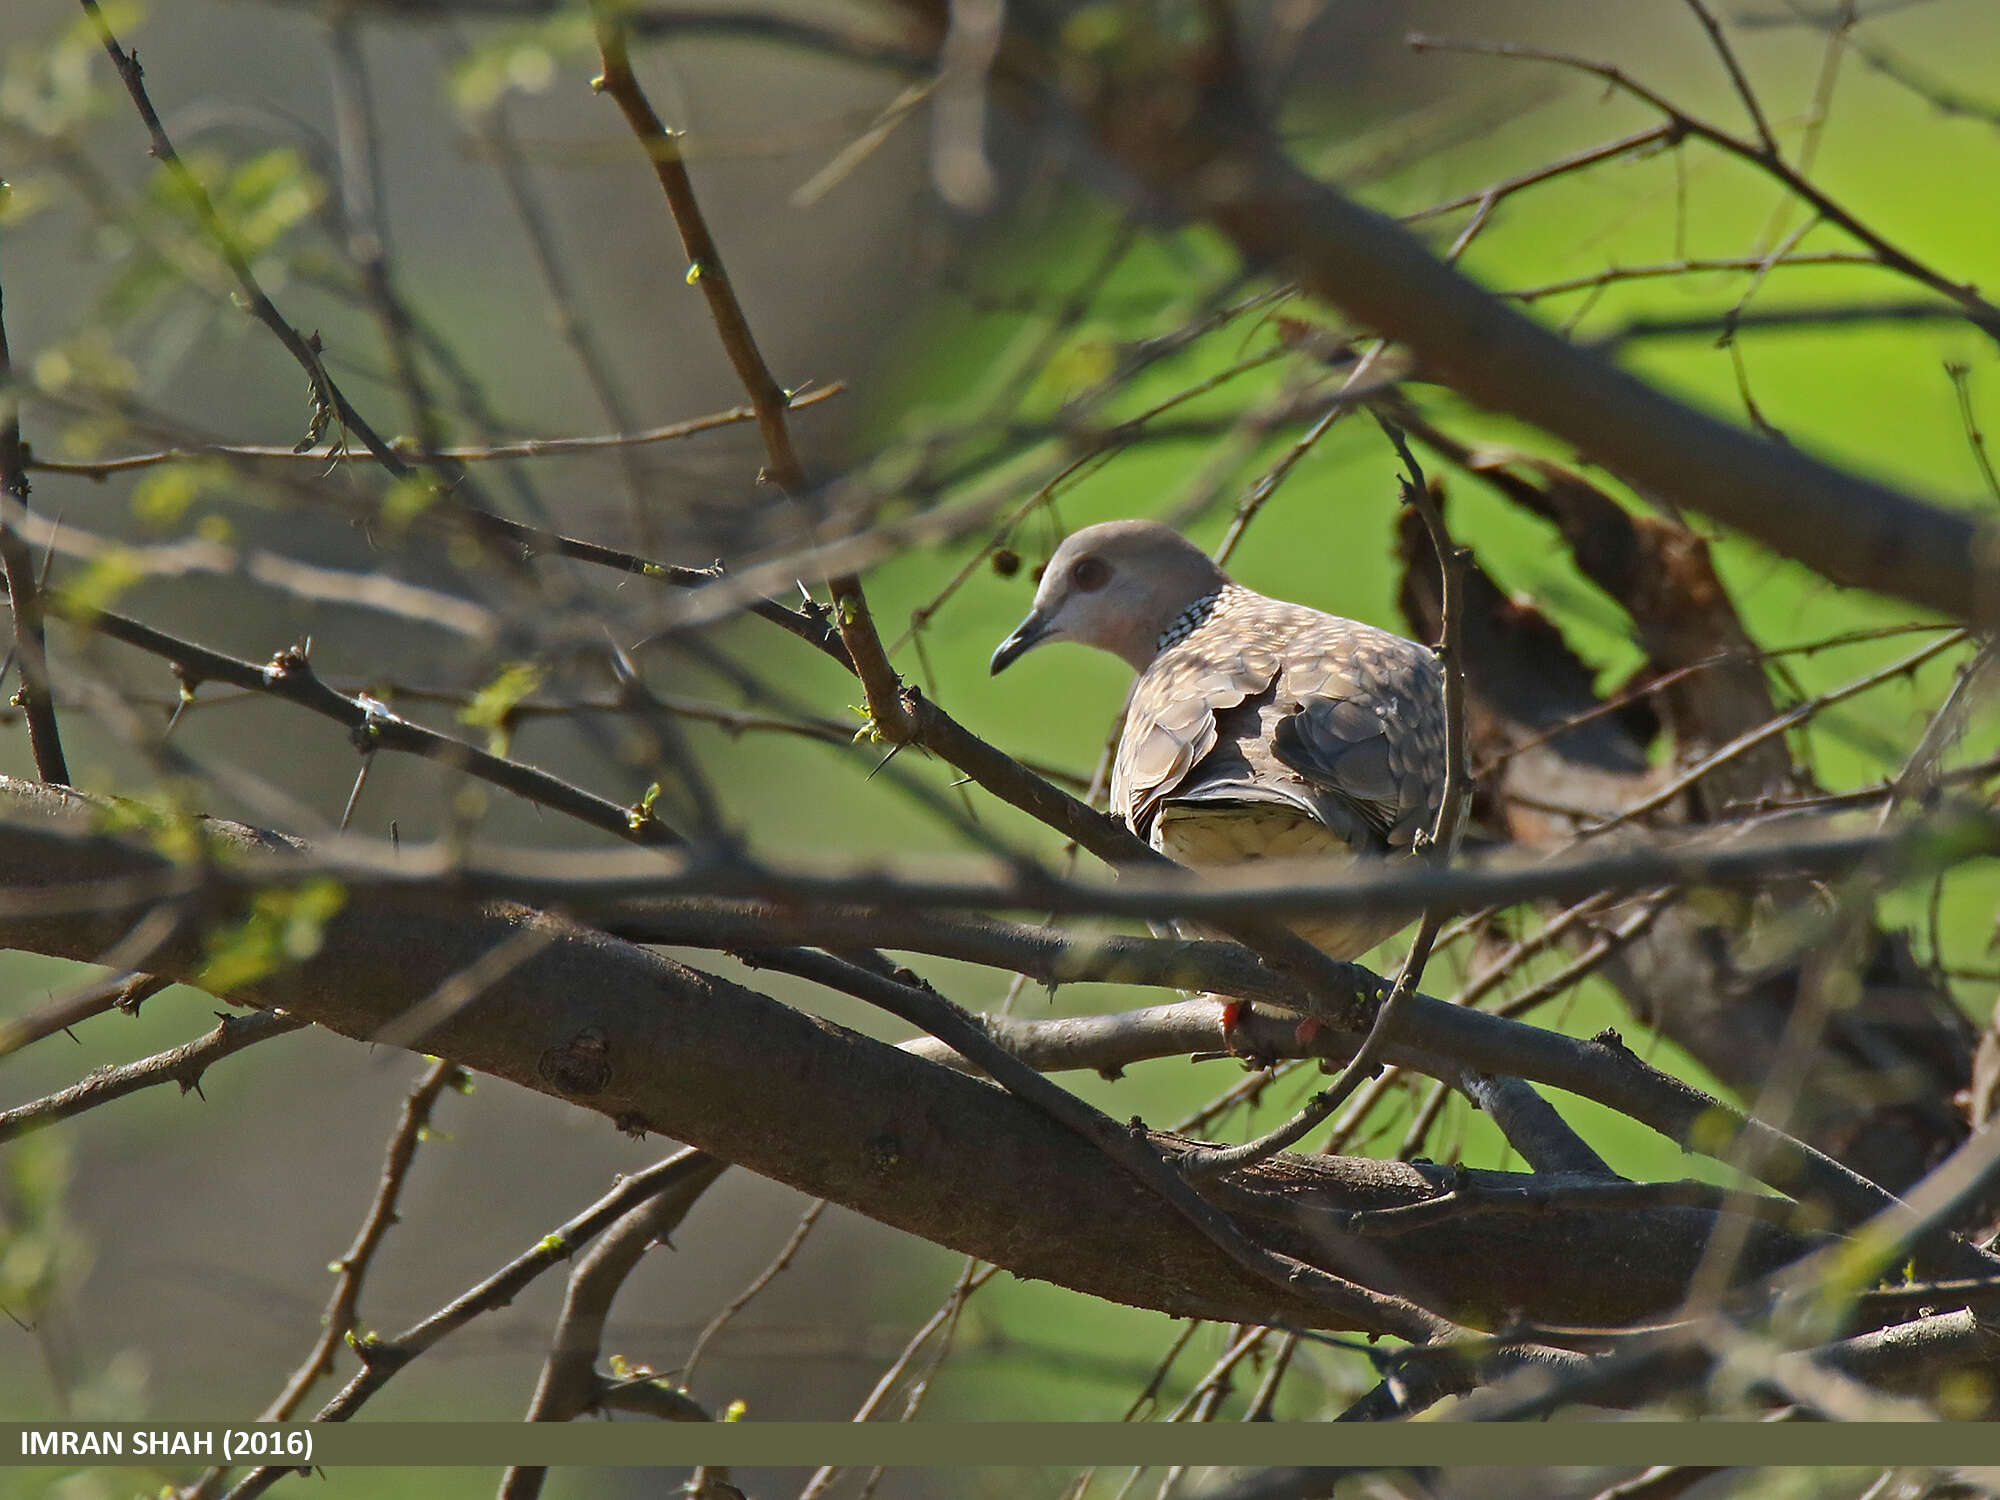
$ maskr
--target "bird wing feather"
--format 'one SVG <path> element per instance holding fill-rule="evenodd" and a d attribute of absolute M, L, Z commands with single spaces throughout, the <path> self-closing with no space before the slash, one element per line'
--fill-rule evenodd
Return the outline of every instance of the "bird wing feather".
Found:
<path fill-rule="evenodd" d="M 1113 770 L 1112 810 L 1146 838 L 1163 804 L 1287 804 L 1320 821 L 1355 849 L 1404 847 L 1434 823 L 1441 798 L 1445 750 L 1442 674 L 1434 652 L 1391 633 L 1299 606 L 1252 596 L 1253 601 L 1161 655 L 1136 684 Z"/>
<path fill-rule="evenodd" d="M 1288 656 L 1278 693 L 1298 706 L 1278 723 L 1270 738 L 1273 756 L 1311 784 L 1357 809 L 1375 836 L 1389 847 L 1405 847 L 1434 824 L 1441 800 L 1446 758 L 1442 671 L 1433 651 L 1374 627 L 1329 619 L 1313 640 Z"/>
<path fill-rule="evenodd" d="M 1136 683 L 1113 768 L 1111 803 L 1113 811 L 1144 838 L 1161 801 L 1182 791 L 1195 768 L 1210 757 L 1219 740 L 1217 718 L 1270 688 L 1281 666 L 1276 652 L 1249 644 L 1228 652 L 1170 652 L 1158 660 Z"/>

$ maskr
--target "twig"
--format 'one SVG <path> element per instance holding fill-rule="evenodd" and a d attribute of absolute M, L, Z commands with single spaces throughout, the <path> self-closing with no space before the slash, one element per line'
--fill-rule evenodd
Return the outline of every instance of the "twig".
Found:
<path fill-rule="evenodd" d="M 177 934 L 188 914 L 177 904 L 163 904 L 141 914 L 126 933 L 95 957 L 97 966 L 110 972 L 92 977 L 41 1006 L 0 1025 L 0 1059 L 87 1018 L 116 1007 L 136 1015 L 141 1003 L 168 986 L 169 981 L 139 971 L 146 961 Z"/>
<path fill-rule="evenodd" d="M 1735 1191 L 1700 1181 L 1631 1182 L 1595 1175 L 1539 1173 L 1518 1187 L 1468 1177 L 1437 1196 L 1401 1207 L 1358 1212 L 1344 1216 L 1338 1225 L 1342 1232 L 1370 1236 L 1394 1236 L 1436 1227 L 1458 1218 L 1481 1213 L 1546 1212 L 1560 1207 L 1612 1213 L 1651 1208 L 1680 1207 L 1745 1216 L 1772 1223 L 1793 1224 L 1798 1216 L 1797 1206 L 1785 1198 Z"/>
<path fill-rule="evenodd" d="M 793 445 L 785 415 L 789 397 L 770 374 L 701 211 L 675 135 L 661 123 L 631 69 L 623 19 L 606 0 L 592 0 L 592 13 L 603 69 L 595 85 L 614 100 L 653 166 L 688 259 L 687 279 L 702 291 L 723 346 L 753 406 L 768 458 L 767 478 L 791 499 L 804 501 L 809 486 Z M 894 745 L 910 738 L 897 678 L 882 647 L 857 575 L 837 572 L 828 581 L 833 598 L 834 622 L 863 688 L 873 721 L 884 738 Z"/>
<path fill-rule="evenodd" d="M 1727 1469 L 1718 1466 L 1673 1465 L 1651 1467 L 1633 1478 L 1599 1491 L 1591 1500 L 1677 1500 L 1689 1490 Z"/>
<path fill-rule="evenodd" d="M 1508 1143 L 1536 1174 L 1578 1174 L 1601 1179 L 1615 1179 L 1616 1173 L 1532 1086 L 1517 1078 L 1490 1076 L 1466 1067 L 1456 1081 L 1460 1091 L 1491 1119 Z"/>
<path fill-rule="evenodd" d="M 1586 836 L 1593 836 L 1622 826 L 1666 806 L 1702 778 L 1762 744 L 1811 719 L 1825 709 L 1899 677 L 1907 676 L 1922 664 L 1966 641 L 1966 632 L 1955 629 L 1896 662 L 1792 707 L 1760 726 L 1742 734 L 1669 779 L 1645 797 L 1583 830 Z"/>
<path fill-rule="evenodd" d="M 1630 266 L 1612 266 L 1599 272 L 1502 292 L 1508 299 L 1528 303 L 1581 291 L 1595 291 L 1625 282 L 1699 275 L 1762 271 L 1776 268 L 1880 266 L 1875 256 L 1847 250 L 1787 255 L 1773 261 L 1766 255 L 1738 257 L 1683 258 L 1671 261 Z"/>
<path fill-rule="evenodd" d="M 468 1076 L 459 1066 L 439 1059 L 430 1064 L 405 1100 L 387 1148 L 377 1190 L 348 1250 L 336 1261 L 338 1282 L 321 1320 L 321 1333 L 311 1352 L 256 1420 L 267 1422 L 289 1421 L 313 1385 L 332 1370 L 334 1356 L 357 1325 L 359 1298 L 375 1254 L 390 1228 L 398 1221 L 398 1201 L 437 1102 L 446 1091 L 462 1087 Z"/>
<path fill-rule="evenodd" d="M 1477 191 L 1402 216 L 1402 223 L 1416 223 L 1466 208 L 1473 208 L 1486 212 L 1512 194 L 1596 164 L 1660 145 L 1676 145 L 1681 134 L 1674 124 L 1668 123 L 1649 128 L 1604 144 L 1571 155 Z"/>
<path fill-rule="evenodd" d="M 755 410 L 746 405 L 668 424 L 597 435 L 530 438 L 501 443 L 438 447 L 427 456 L 452 463 L 479 463 L 614 452 L 687 438 L 756 420 Z M 354 463 L 359 456 L 349 450 L 301 453 L 289 447 L 215 443 L 176 447 L 97 460 L 28 459 L 27 469 L 99 480 L 115 474 L 208 457 L 302 466 L 322 473 L 328 465 Z M 789 411 L 806 409 L 845 392 L 845 382 L 835 381 L 796 393 L 787 403 Z"/>
<path fill-rule="evenodd" d="M 1750 302 L 1764 283 L 1772 269 L 1790 257 L 1802 241 L 1821 222 L 1817 216 L 1809 216 L 1794 230 L 1781 239 L 1754 270 L 1738 298 L 1723 315 L 1718 343 L 1725 346 L 1733 344 Z"/>
<path fill-rule="evenodd" d="M 629 551 L 514 520 L 451 494 L 426 509 L 423 517 L 456 534 L 468 536 L 512 568 L 533 557 L 550 554 L 657 581 L 679 590 L 718 590 L 728 601 L 712 609 L 717 618 L 744 610 L 771 622 L 845 666 L 848 655 L 837 634 L 817 614 L 790 609 L 757 591 L 743 591 L 734 580 L 725 580 L 719 566 L 696 568 L 658 561 Z M 131 425 L 150 428 L 170 441 L 179 442 L 179 434 L 165 421 L 138 419 L 121 403 L 115 413 Z M 283 477 L 289 492 L 310 503 L 325 504 L 325 490 Z"/>
<path fill-rule="evenodd" d="M 689 1148 L 625 1179 L 603 1197 L 461 1295 L 392 1339 L 364 1335 L 354 1342 L 363 1367 L 311 1420 L 325 1422 L 347 1420 L 408 1364 L 478 1316 L 510 1304 L 527 1285 L 575 1253 L 577 1248 L 607 1229 L 631 1209 L 664 1193 L 694 1201 L 727 1165 Z M 227 1493 L 226 1500 L 251 1500 L 292 1470 L 286 1466 L 255 1469 Z"/>
<path fill-rule="evenodd" d="M 2000 103 L 1957 88 L 1946 81 L 1925 73 L 1919 67 L 1880 43 L 1861 37 L 1849 37 L 1849 44 L 1869 68 L 1912 93 L 1943 115 L 1976 120 L 1989 126 L 2000 127 Z"/>
<path fill-rule="evenodd" d="M 1205 1326 L 1201 1320 L 1192 1318 L 1185 1321 L 1156 1364 L 1146 1383 L 1125 1409 L 1121 1420 L 1129 1423 L 1143 1416 L 1149 1417 L 1174 1366 L 1197 1332 Z"/>
<path fill-rule="evenodd" d="M 1855 0 L 1841 0 L 1840 11 L 1833 25 L 1829 27 L 1797 157 L 1797 169 L 1803 176 L 1812 172 L 1830 115 L 1832 101 L 1847 43 L 1858 20 Z M 1758 243 L 1762 245 L 1772 243 L 1782 234 L 1793 204 L 1788 196 L 1783 196 L 1775 206 Z"/>
<path fill-rule="evenodd" d="M 907 1423 L 916 1419 L 936 1374 L 950 1354 L 970 1298 L 987 1280 L 992 1268 L 975 1257 L 967 1257 L 947 1304 L 947 1316 L 921 1367 L 907 1387 L 902 1408 L 897 1417 L 898 1422 Z M 871 1493 L 885 1471 L 879 1467 L 872 1470 L 863 1487 L 864 1495 Z"/>
<path fill-rule="evenodd" d="M 1516 755 L 1546 743 L 1643 700 L 1660 691 L 1708 670 L 1738 662 L 1757 661 L 1772 662 L 1793 654 L 1811 654 L 1829 648 L 1912 633 L 1952 630 L 1949 626 L 1921 622 L 1845 633 L 1799 645 L 1741 654 L 1722 652 L 1656 676 L 1649 676 L 1629 688 L 1521 738 L 1508 740 L 1507 746 L 1474 768 L 1474 780 L 1490 774 Z"/>
<path fill-rule="evenodd" d="M 821 1199 L 809 1206 L 776 1256 L 750 1283 L 711 1318 L 696 1338 L 678 1372 L 681 1388 L 690 1390 L 697 1366 L 712 1340 L 782 1273 L 788 1268 L 827 1207 L 827 1200 Z"/>
<path fill-rule="evenodd" d="M 124 615 L 63 601 L 62 606 L 79 625 L 167 660 L 190 691 L 203 682 L 216 680 L 292 703 L 345 725 L 362 751 L 396 750 L 439 761 L 607 833 L 635 843 L 659 846 L 679 842 L 679 835 L 660 820 L 650 806 L 628 806 L 612 802 L 550 773 L 480 748 L 407 719 L 366 694 L 342 695 L 324 682 L 311 667 L 308 651 L 294 645 L 260 665 L 176 638 Z"/>
<path fill-rule="evenodd" d="M 353 432 L 386 468 L 400 476 L 410 469 L 350 403 L 327 373 L 316 340 L 304 337 L 283 316 L 263 290 L 236 238 L 220 217 L 209 194 L 175 150 L 148 95 L 138 60 L 122 48 L 95 0 L 79 0 L 149 133 L 152 156 L 161 163 L 229 270 L 251 314 L 275 336 L 307 376 L 313 394 L 314 414 L 301 450 L 318 445 L 328 425 L 337 420 L 343 429 Z"/>
<path fill-rule="evenodd" d="M 2000 477 L 1987 450 L 1985 438 L 1972 403 L 1970 387 L 1970 366 L 1956 361 L 1946 363 L 1945 370 L 1953 386 L 1968 447 L 1987 490 L 1996 503 L 2000 503 Z"/>
<path fill-rule="evenodd" d="M 862 1423 L 873 1419 L 930 1339 L 956 1322 L 968 1298 L 998 1275 L 998 1267 L 968 1262 L 945 1301 L 913 1332 L 859 1406 L 852 1421 Z M 814 1500 L 824 1495 L 842 1471 L 837 1466 L 822 1466 L 814 1471 L 797 1500 Z"/>
<path fill-rule="evenodd" d="M 1974 287 L 1952 281 L 1880 235 L 1783 161 L 1774 148 L 1749 142 L 1691 115 L 1616 67 L 1569 54 L 1505 43 L 1493 44 L 1411 34 L 1407 41 L 1417 51 L 1444 51 L 1548 63 L 1584 72 L 1656 109 L 1684 135 L 1697 138 L 1764 171 L 1827 219 L 1870 249 L 1882 263 L 1959 304 L 1968 319 L 2000 340 L 2000 309 L 1983 299 Z"/>
<path fill-rule="evenodd" d="M 380 218 L 380 157 L 378 124 L 362 46 L 361 24 L 354 11 L 340 7 L 329 13 L 327 32 L 340 192 L 339 218 L 348 257 L 356 269 L 365 302 L 379 329 L 392 386 L 401 394 L 418 449 L 427 461 L 442 441 L 444 425 L 417 364 L 414 321 L 392 271 L 387 231 Z"/>
<path fill-rule="evenodd" d="M 638 431 L 611 367 L 585 315 L 556 240 L 545 205 L 517 151 L 505 96 L 496 100 L 481 122 L 482 139 L 492 147 L 492 160 L 520 224 L 542 280 L 559 337 L 568 346 L 600 409 L 618 435 Z M 634 534 L 647 550 L 656 550 L 656 524 L 645 499 L 644 474 L 632 445 L 620 439 L 616 449 Z M 746 418 L 755 418 L 753 410 L 736 408 Z"/>
<path fill-rule="evenodd" d="M 988 564 L 1002 547 L 1010 544 L 1027 518 L 1048 502 L 1054 489 L 1088 463 L 1124 445 L 1140 433 L 1152 428 L 1158 416 L 1209 393 L 1238 377 L 1259 370 L 1288 355 L 1289 351 L 1280 346 L 1246 357 L 1153 404 L 1144 411 L 1096 432 L 1067 428 L 1064 433 L 1078 449 L 1077 456 L 996 526 L 989 542 L 972 554 L 938 590 L 911 612 L 911 624 L 890 649 L 896 649 L 916 635 L 980 568 Z M 1281 415 L 1288 417 L 1296 414 L 1288 405 Z"/>
<path fill-rule="evenodd" d="M 0 501 L 0 524 L 13 524 L 29 542 L 45 547 L 49 553 L 94 562 L 113 557 L 117 568 L 145 578 L 213 577 L 268 588 L 300 601 L 376 611 L 407 623 L 445 631 L 477 643 L 491 642 L 503 634 L 504 622 L 496 612 L 469 598 L 405 581 L 384 572 L 360 572 L 320 566 L 262 548 L 237 547 L 199 537 L 148 545 L 126 543 L 68 522 L 60 524 L 27 511 L 11 501 Z"/>
<path fill-rule="evenodd" d="M 767 11 L 731 9 L 630 7 L 624 16 L 633 33 L 645 39 L 700 37 L 734 38 L 792 48 L 853 64 L 910 76 L 928 74 L 936 66 L 933 53 L 895 35 L 885 35 L 842 24 L 839 20 L 813 20 Z"/>
<path fill-rule="evenodd" d="M 0 1144 L 146 1088 L 172 1082 L 184 1093 L 199 1090 L 200 1079 L 211 1064 L 257 1043 L 303 1028 L 308 1023 L 280 1011 L 260 1011 L 238 1016 L 219 1014 L 219 1026 L 202 1038 L 133 1063 L 91 1075 L 58 1093 L 0 1112 Z"/>
<path fill-rule="evenodd" d="M 1641 898 L 1638 911 L 1614 928 L 1598 933 L 1584 950 L 1578 953 L 1563 967 L 1493 1008 L 1493 1013 L 1506 1018 L 1518 1018 L 1570 989 L 1604 962 L 1647 931 L 1678 893 L 1668 889 Z"/>
<path fill-rule="evenodd" d="M 1725 36 L 1720 24 L 1703 0 L 1686 0 L 1708 35 L 1752 121 L 1765 153 L 1774 163 L 1781 160 L 1780 150 L 1756 95 Z"/>
<path fill-rule="evenodd" d="M 1325 410 L 1245 492 L 1237 504 L 1228 527 L 1215 555 L 1219 566 L 1225 565 L 1250 526 L 1297 466 L 1325 437 L 1334 425 L 1353 409 L 1354 401 L 1343 392 L 1326 406 Z M 1179 511 L 1190 516 L 1206 507 L 1205 498 L 1197 505 L 1183 505 Z M 1253 426 L 1249 436 L 1259 444 L 1267 434 L 1260 426 Z"/>
<path fill-rule="evenodd" d="M 578 1260 L 570 1276 L 563 1303 L 525 1420 L 532 1422 L 567 1422 L 600 1408 L 610 1382 L 595 1368 L 613 1301 L 645 1254 L 677 1227 L 708 1185 L 696 1179 L 680 1192 L 659 1194 L 627 1210 Z M 497 1493 L 502 1500 L 531 1500 L 540 1493 L 546 1467 L 514 1464 L 507 1469 Z M 708 1413 L 682 1391 L 667 1390 L 649 1375 L 637 1382 L 657 1387 L 655 1396 L 669 1398 L 659 1414 L 681 1421 L 709 1421 Z"/>
<path fill-rule="evenodd" d="M 167 987 L 167 982 L 145 973 L 116 968 L 110 974 L 84 982 L 26 1014 L 0 1024 L 0 1058 L 111 1009 L 124 1009 L 136 1013 L 139 1002 Z"/>
<path fill-rule="evenodd" d="M 1270 1328 L 1256 1327 L 1241 1332 L 1205 1374 L 1198 1380 L 1166 1418 L 1170 1423 L 1190 1419 L 1199 1422 L 1210 1421 L 1229 1392 L 1229 1379 L 1238 1365 L 1258 1349 L 1272 1332 Z M 1171 1469 L 1160 1493 L 1167 1494 L 1172 1487 L 1173 1473 Z"/>
<path fill-rule="evenodd" d="M 1242 1420 L 1246 1422 L 1274 1421 L 1274 1410 L 1280 1386 L 1289 1370 L 1301 1340 L 1296 1333 L 1288 1331 L 1280 1335 L 1266 1372 L 1248 1406 Z"/>
<path fill-rule="evenodd" d="M 0 568 L 4 573 L 13 621 L 13 660 L 19 667 L 21 683 L 18 699 L 27 720 L 31 749 L 39 777 L 46 783 L 68 785 L 70 778 L 54 707 L 43 624 L 44 600 L 28 545 L 11 517 L 0 518 Z M 25 512 L 30 491 L 20 424 L 20 393 L 15 385 L 4 320 L 0 315 L 0 487 L 11 504 Z"/>
<path fill-rule="evenodd" d="M 1613 353 L 1630 343 L 1650 338 L 1715 337 L 1745 329 L 1812 333 L 1836 327 L 1881 323 L 1908 323 L 1963 322 L 1964 313 L 1948 304 L 1934 301 L 1898 300 L 1776 307 L 1742 311 L 1734 316 L 1701 314 L 1632 317 L 1589 341 L 1589 348 L 1602 353 Z"/>

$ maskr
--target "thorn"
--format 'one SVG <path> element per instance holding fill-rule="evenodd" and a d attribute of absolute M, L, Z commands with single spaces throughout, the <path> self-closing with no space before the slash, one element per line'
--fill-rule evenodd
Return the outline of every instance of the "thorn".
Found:
<path fill-rule="evenodd" d="M 338 830 L 343 833 L 347 831 L 354 811 L 371 770 L 373 762 L 373 751 L 369 750 L 364 752 L 360 768 L 338 825 Z"/>

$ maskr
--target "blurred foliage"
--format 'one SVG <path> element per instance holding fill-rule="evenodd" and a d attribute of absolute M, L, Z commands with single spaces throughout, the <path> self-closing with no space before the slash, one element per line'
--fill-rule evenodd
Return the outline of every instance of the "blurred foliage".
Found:
<path fill-rule="evenodd" d="M 79 1277 L 88 1271 L 88 1247 L 64 1220 L 63 1201 L 70 1176 L 71 1154 L 60 1138 L 45 1133 L 29 1138 L 0 1157 L 0 1306 L 23 1326 L 33 1325 L 66 1277 Z"/>
<path fill-rule="evenodd" d="M 455 61 L 448 84 L 455 106 L 470 116 L 488 112 L 509 93 L 539 94 L 547 91 L 560 75 L 595 66 L 596 53 L 593 31 L 588 14 L 581 9 L 555 13 L 535 21 L 489 29 Z"/>
<path fill-rule="evenodd" d="M 213 927 L 207 935 L 205 962 L 200 978 L 202 987 L 221 997 L 316 955 L 322 946 L 325 924 L 346 901 L 346 890 L 338 880 L 322 877 L 303 882 L 294 888 L 263 890 L 253 895 L 250 912 L 236 923 Z"/>

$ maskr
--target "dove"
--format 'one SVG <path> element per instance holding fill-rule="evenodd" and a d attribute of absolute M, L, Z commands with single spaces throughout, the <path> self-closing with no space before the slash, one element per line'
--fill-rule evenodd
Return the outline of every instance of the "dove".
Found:
<path fill-rule="evenodd" d="M 1111 775 L 1110 810 L 1153 848 L 1190 867 L 1228 866 L 1255 859 L 1330 856 L 1353 860 L 1411 852 L 1428 840 L 1444 796 L 1447 749 L 1443 670 L 1436 652 L 1387 630 L 1258 593 L 1236 582 L 1202 551 L 1162 523 L 1130 519 L 1089 526 L 1065 538 L 1041 575 L 1031 610 L 991 656 L 994 675 L 1039 645 L 1067 640 L 1116 654 L 1137 671 Z M 1294 920 L 1291 928 L 1335 959 L 1354 959 L 1408 924 L 1407 916 L 1332 912 Z"/>

